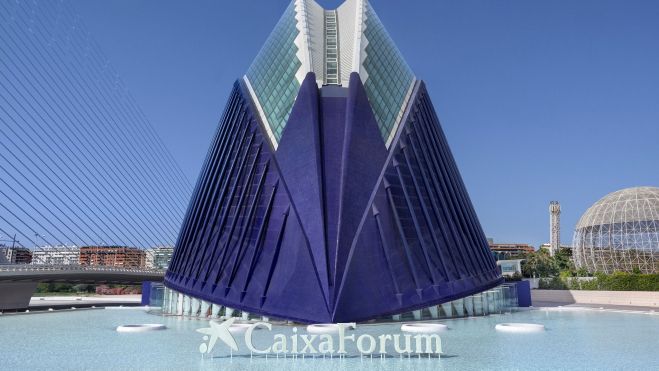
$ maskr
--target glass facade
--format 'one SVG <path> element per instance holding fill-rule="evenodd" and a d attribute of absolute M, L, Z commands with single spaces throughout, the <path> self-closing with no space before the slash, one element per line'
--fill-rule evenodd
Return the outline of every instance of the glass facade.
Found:
<path fill-rule="evenodd" d="M 399 115 L 404 104 L 407 94 L 415 79 L 413 74 L 369 3 L 367 5 L 364 35 L 368 41 L 365 51 L 366 55 L 363 66 L 368 75 L 364 85 L 375 116 L 378 122 L 383 139 L 387 141 L 396 123 L 400 119 Z"/>
<path fill-rule="evenodd" d="M 438 305 L 432 306 L 418 310 L 403 313 L 389 317 L 384 317 L 380 320 L 387 321 L 391 320 L 396 321 L 429 320 L 455 318 L 479 316 L 484 316 L 492 314 L 499 314 L 514 311 L 518 309 L 518 300 L 517 289 L 514 284 L 505 283 L 486 291 Z"/>
<path fill-rule="evenodd" d="M 511 312 L 518 310 L 518 298 L 517 289 L 514 284 L 502 284 L 489 290 L 459 299 L 413 311 L 390 316 L 377 317 L 377 322 L 429 320 L 482 316 Z M 151 299 L 151 306 L 160 306 L 165 315 L 178 315 L 204 318 L 237 317 L 247 320 L 280 320 L 273 317 L 271 318 L 208 302 L 191 297 L 169 288 L 157 292 Z"/>
<path fill-rule="evenodd" d="M 291 2 L 256 58 L 248 70 L 247 77 L 265 116 L 266 122 L 278 143 L 287 121 L 300 86 L 296 74 L 302 64 L 297 55 L 298 49 L 294 42 L 299 33 L 296 24 L 294 2 Z"/>

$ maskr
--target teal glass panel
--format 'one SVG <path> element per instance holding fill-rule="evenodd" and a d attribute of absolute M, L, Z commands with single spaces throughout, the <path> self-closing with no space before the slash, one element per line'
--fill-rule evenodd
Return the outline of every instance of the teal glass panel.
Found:
<path fill-rule="evenodd" d="M 262 108 L 271 130 L 278 142 L 285 126 L 300 86 L 295 75 L 302 64 L 296 55 L 299 48 L 293 43 L 299 32 L 296 26 L 294 2 L 291 2 L 250 67 L 246 75 Z"/>
<path fill-rule="evenodd" d="M 396 123 L 397 117 L 405 101 L 407 93 L 414 81 L 414 75 L 373 10 L 367 2 L 365 27 L 364 34 L 368 41 L 365 51 L 366 55 L 363 66 L 369 76 L 364 84 L 367 95 L 380 129 L 383 139 L 387 140 Z"/>

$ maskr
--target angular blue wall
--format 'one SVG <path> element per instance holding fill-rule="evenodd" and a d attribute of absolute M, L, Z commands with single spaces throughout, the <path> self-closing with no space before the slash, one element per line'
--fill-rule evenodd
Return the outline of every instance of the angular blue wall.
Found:
<path fill-rule="evenodd" d="M 348 88 L 331 87 L 317 88 L 314 75 L 310 72 L 303 83 L 276 152 L 270 145 L 246 89 L 241 82 L 236 83 L 205 163 L 187 213 L 165 281 L 167 286 L 195 297 L 249 312 L 304 322 L 360 321 L 438 304 L 490 288 L 500 283 L 501 279 L 423 83 L 417 84 L 407 113 L 389 150 L 385 147 L 359 76 L 353 72 Z"/>

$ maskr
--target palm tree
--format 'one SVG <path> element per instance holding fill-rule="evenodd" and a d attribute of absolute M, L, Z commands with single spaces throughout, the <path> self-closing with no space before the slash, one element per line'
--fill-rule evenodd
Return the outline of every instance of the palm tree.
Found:
<path fill-rule="evenodd" d="M 522 271 L 524 276 L 536 278 L 548 277 L 556 275 L 559 271 L 558 266 L 554 258 L 551 257 L 546 250 L 542 249 L 541 250 L 528 254 L 526 258 L 522 263 Z"/>

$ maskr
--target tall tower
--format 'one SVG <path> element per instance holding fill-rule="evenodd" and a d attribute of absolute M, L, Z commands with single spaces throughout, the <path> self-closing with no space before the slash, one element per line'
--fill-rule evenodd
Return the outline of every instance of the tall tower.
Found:
<path fill-rule="evenodd" d="M 553 256 L 559 251 L 560 245 L 560 217 L 561 209 L 559 201 L 551 201 L 549 206 L 550 218 L 550 255 Z"/>

